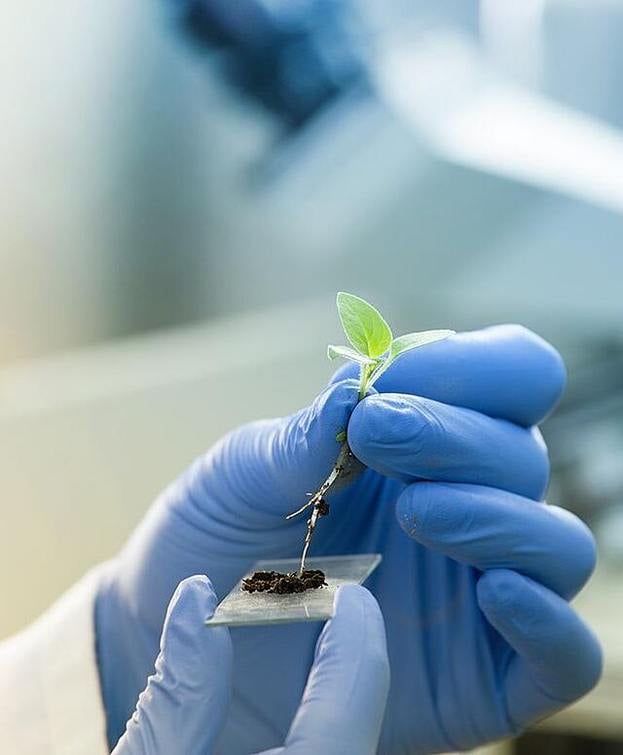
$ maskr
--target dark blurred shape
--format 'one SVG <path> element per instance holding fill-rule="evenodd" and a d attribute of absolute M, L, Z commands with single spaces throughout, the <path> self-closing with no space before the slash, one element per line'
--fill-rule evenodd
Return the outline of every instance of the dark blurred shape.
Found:
<path fill-rule="evenodd" d="M 535 733 L 521 737 L 514 745 L 513 750 L 515 755 L 623 755 L 623 744 L 619 742 L 600 740 L 584 737 L 577 737 L 559 734 L 545 734 Z"/>
<path fill-rule="evenodd" d="M 623 341 L 613 338 L 595 337 L 592 343 L 586 344 L 568 359 L 570 379 L 567 392 L 555 415 L 546 422 L 544 434 L 550 447 L 555 489 L 562 503 L 594 526 L 609 508 L 623 505 L 623 468 L 620 463 L 623 452 Z"/>
<path fill-rule="evenodd" d="M 343 91 L 366 81 L 366 71 L 357 41 L 362 32 L 360 19 L 350 0 L 225 0 L 168 0 L 179 26 L 202 47 L 216 48 L 224 53 L 224 72 L 232 84 L 277 115 L 286 127 L 294 129 L 301 126 Z"/>

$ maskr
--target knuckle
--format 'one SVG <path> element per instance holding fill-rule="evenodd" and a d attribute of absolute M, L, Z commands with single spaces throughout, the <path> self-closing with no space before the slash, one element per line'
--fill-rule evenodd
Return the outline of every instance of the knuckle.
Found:
<path fill-rule="evenodd" d="M 567 379 L 566 367 L 561 355 L 551 344 L 531 330 L 522 325 L 516 324 L 509 324 L 504 327 L 506 335 L 515 342 L 515 347 L 518 351 L 527 355 L 531 354 L 539 358 L 533 363 L 538 365 L 537 377 L 543 397 L 544 404 L 549 407 L 553 406 L 561 396 L 566 385 Z"/>
<path fill-rule="evenodd" d="M 543 340 L 544 364 L 541 378 L 547 389 L 546 393 L 548 402 L 550 406 L 554 406 L 561 397 L 566 387 L 567 377 L 566 368 L 562 357 L 556 349 Z"/>
<path fill-rule="evenodd" d="M 512 614 L 518 599 L 519 589 L 519 581 L 517 575 L 507 570 L 501 569 L 491 569 L 483 574 L 478 581 L 477 586 L 477 591 L 479 602 L 484 606 L 497 611 L 501 611 L 505 613 Z"/>
<path fill-rule="evenodd" d="M 579 591 L 586 583 L 594 571 L 597 560 L 597 551 L 595 539 L 587 526 L 576 516 L 570 512 L 558 506 L 548 506 L 548 510 L 555 516 L 564 522 L 567 528 L 566 547 L 568 562 L 567 566 L 569 579 L 573 594 Z"/>
<path fill-rule="evenodd" d="M 598 683 L 603 673 L 604 662 L 603 651 L 600 644 L 594 639 L 590 662 L 589 663 L 581 687 L 580 696 L 584 695 L 591 691 Z"/>
<path fill-rule="evenodd" d="M 579 527 L 574 559 L 575 563 L 576 581 L 578 589 L 584 586 L 594 571 L 597 559 L 597 550 L 595 540 L 588 527 L 578 520 Z"/>
<path fill-rule="evenodd" d="M 418 482 L 412 484 L 403 491 L 399 497 L 397 511 L 398 519 L 402 528 L 409 537 L 418 540 L 427 540 L 434 539 L 436 533 L 443 528 L 444 512 L 440 502 L 435 498 L 434 491 L 441 484 L 437 483 Z"/>
<path fill-rule="evenodd" d="M 522 336 L 525 340 L 530 342 L 533 348 L 537 348 L 540 353 L 540 360 L 541 368 L 539 372 L 539 377 L 542 382 L 542 386 L 547 389 L 546 391 L 549 395 L 550 403 L 555 403 L 563 393 L 567 380 L 566 368 L 562 357 L 558 351 L 547 341 L 528 329 L 523 328 Z"/>
<path fill-rule="evenodd" d="M 598 684 L 603 672 L 604 660 L 602 647 L 594 634 L 587 626 L 583 624 L 583 636 L 578 639 L 575 655 L 576 662 L 567 668 L 574 673 L 566 681 L 564 692 L 557 697 L 565 704 L 569 704 L 589 693 Z"/>
<path fill-rule="evenodd" d="M 536 449 L 535 462 L 533 469 L 533 485 L 536 499 L 541 500 L 545 494 L 550 480 L 551 466 L 547 447 L 538 428 L 534 427 L 529 431 L 535 444 Z"/>

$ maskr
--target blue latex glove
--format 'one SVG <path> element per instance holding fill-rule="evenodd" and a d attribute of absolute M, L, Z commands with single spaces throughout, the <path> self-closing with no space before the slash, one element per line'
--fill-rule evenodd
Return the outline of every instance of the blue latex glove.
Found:
<path fill-rule="evenodd" d="M 549 473 L 546 449 L 534 425 L 550 411 L 562 392 L 566 375 L 558 353 L 533 334 L 513 325 L 464 334 L 405 354 L 377 383 L 380 394 L 365 398 L 356 408 L 356 384 L 345 367 L 310 407 L 288 418 L 250 424 L 225 437 L 162 495 L 119 556 L 98 596 L 96 615 L 100 672 L 112 743 L 120 735 L 155 660 L 166 607 L 180 579 L 197 572 L 209 573 L 219 595 L 224 595 L 257 558 L 298 556 L 306 522 L 283 520 L 325 478 L 338 452 L 335 434 L 347 424 L 350 447 L 369 468 L 356 482 L 331 498 L 331 515 L 320 521 L 313 550 L 317 555 L 381 551 L 384 561 L 368 583 L 386 618 L 392 682 L 380 746 L 381 753 L 424 753 L 463 749 L 514 733 L 587 692 L 600 676 L 601 656 L 597 641 L 568 603 L 589 577 L 595 561 L 594 541 L 587 529 L 574 515 L 542 503 Z M 235 650 L 233 700 L 221 742 L 229 755 L 282 743 L 302 694 L 318 631 L 313 624 L 232 630 Z"/>
<path fill-rule="evenodd" d="M 207 577 L 195 576 L 181 583 L 172 599 L 165 621 L 155 673 L 140 696 L 135 713 L 128 723 L 126 732 L 114 750 L 114 755 L 191 755 L 212 753 L 228 709 L 232 670 L 232 648 L 228 630 L 223 627 L 206 629 L 203 621 L 212 614 L 218 601 Z M 389 668 L 383 619 L 377 603 L 367 590 L 355 585 L 339 588 L 334 601 L 334 616 L 325 626 L 316 645 L 315 657 L 302 701 L 283 746 L 263 755 L 307 755 L 311 753 L 372 755 L 376 752 L 389 685 Z"/>

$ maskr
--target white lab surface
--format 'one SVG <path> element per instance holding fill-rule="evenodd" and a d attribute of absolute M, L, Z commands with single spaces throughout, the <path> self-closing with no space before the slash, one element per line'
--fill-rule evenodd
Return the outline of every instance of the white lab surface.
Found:
<path fill-rule="evenodd" d="M 39 619 L 26 630 L 0 644 L 0 724 L 3 752 L 25 755 L 105 755 L 108 751 L 105 729 L 105 717 L 101 699 L 95 651 L 93 608 L 98 571 L 88 574 Z"/>

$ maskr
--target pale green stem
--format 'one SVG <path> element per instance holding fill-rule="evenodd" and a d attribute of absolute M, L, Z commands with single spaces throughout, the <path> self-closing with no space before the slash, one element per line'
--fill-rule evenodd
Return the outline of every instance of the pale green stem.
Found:
<path fill-rule="evenodd" d="M 367 384 L 370 376 L 375 366 L 374 364 L 362 364 L 360 368 L 360 379 L 358 399 L 360 401 L 365 397 L 367 390 Z"/>

